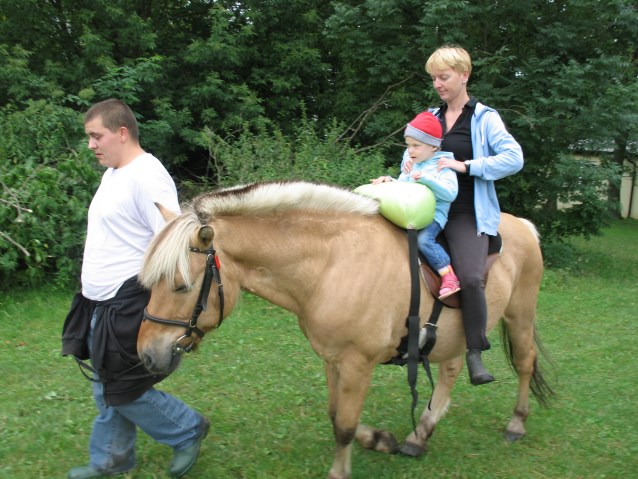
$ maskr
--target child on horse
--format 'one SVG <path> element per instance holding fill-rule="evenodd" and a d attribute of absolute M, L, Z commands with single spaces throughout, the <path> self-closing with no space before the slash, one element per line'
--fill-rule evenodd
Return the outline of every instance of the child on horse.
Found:
<path fill-rule="evenodd" d="M 434 219 L 431 224 L 419 231 L 418 238 L 419 250 L 441 277 L 441 287 L 439 293 L 439 299 L 443 299 L 458 292 L 460 288 L 460 283 L 452 268 L 450 258 L 446 250 L 435 240 L 445 226 L 451 202 L 456 198 L 458 191 L 457 175 L 450 168 L 438 169 L 439 159 L 446 157 L 453 157 L 451 153 L 440 151 L 443 136 L 441 122 L 431 112 L 421 112 L 406 127 L 404 135 L 407 148 L 403 156 L 403 163 L 409 160 L 414 165 L 410 173 L 401 173 L 397 181 L 418 182 L 428 187 L 434 195 L 436 202 Z M 382 176 L 370 181 L 374 184 L 396 180 L 389 176 Z"/>

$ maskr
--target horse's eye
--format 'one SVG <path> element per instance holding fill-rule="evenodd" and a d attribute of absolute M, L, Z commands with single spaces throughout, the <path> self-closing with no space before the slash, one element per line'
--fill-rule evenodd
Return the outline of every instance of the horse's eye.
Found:
<path fill-rule="evenodd" d="M 191 289 L 187 286 L 185 285 L 181 285 L 176 287 L 175 287 L 174 291 L 177 293 L 185 293 L 189 291 Z"/>

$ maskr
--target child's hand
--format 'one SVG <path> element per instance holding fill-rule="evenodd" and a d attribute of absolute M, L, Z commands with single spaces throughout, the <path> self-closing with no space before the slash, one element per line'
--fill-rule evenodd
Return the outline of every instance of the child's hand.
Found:
<path fill-rule="evenodd" d="M 413 179 L 418 181 L 421 177 L 421 172 L 419 171 L 415 171 L 411 173 L 411 176 Z"/>
<path fill-rule="evenodd" d="M 412 161 L 409 158 L 402 166 L 402 172 L 406 174 L 410 173 L 414 165 Z"/>
<path fill-rule="evenodd" d="M 388 182 L 392 181 L 392 178 L 388 176 L 382 176 L 378 178 L 370 180 L 372 184 L 376 185 L 384 182 Z"/>

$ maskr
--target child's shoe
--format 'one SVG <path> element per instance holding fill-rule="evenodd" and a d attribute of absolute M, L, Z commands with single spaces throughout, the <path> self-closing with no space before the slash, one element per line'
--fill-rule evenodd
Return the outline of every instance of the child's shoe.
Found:
<path fill-rule="evenodd" d="M 441 286 L 438 299 L 440 300 L 452 295 L 456 293 L 461 290 L 460 283 L 458 278 L 450 268 L 450 272 L 442 276 L 441 281 Z"/>

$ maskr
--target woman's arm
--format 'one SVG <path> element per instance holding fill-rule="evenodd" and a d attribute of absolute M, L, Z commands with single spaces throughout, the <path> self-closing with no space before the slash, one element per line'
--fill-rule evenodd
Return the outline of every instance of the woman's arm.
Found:
<path fill-rule="evenodd" d="M 490 110 L 483 113 L 483 117 L 477 124 L 477 130 L 474 134 L 473 143 L 475 156 L 469 163 L 470 175 L 479 177 L 486 180 L 497 180 L 516 173 L 523 168 L 524 160 L 521 146 L 507 130 L 498 112 Z"/>

